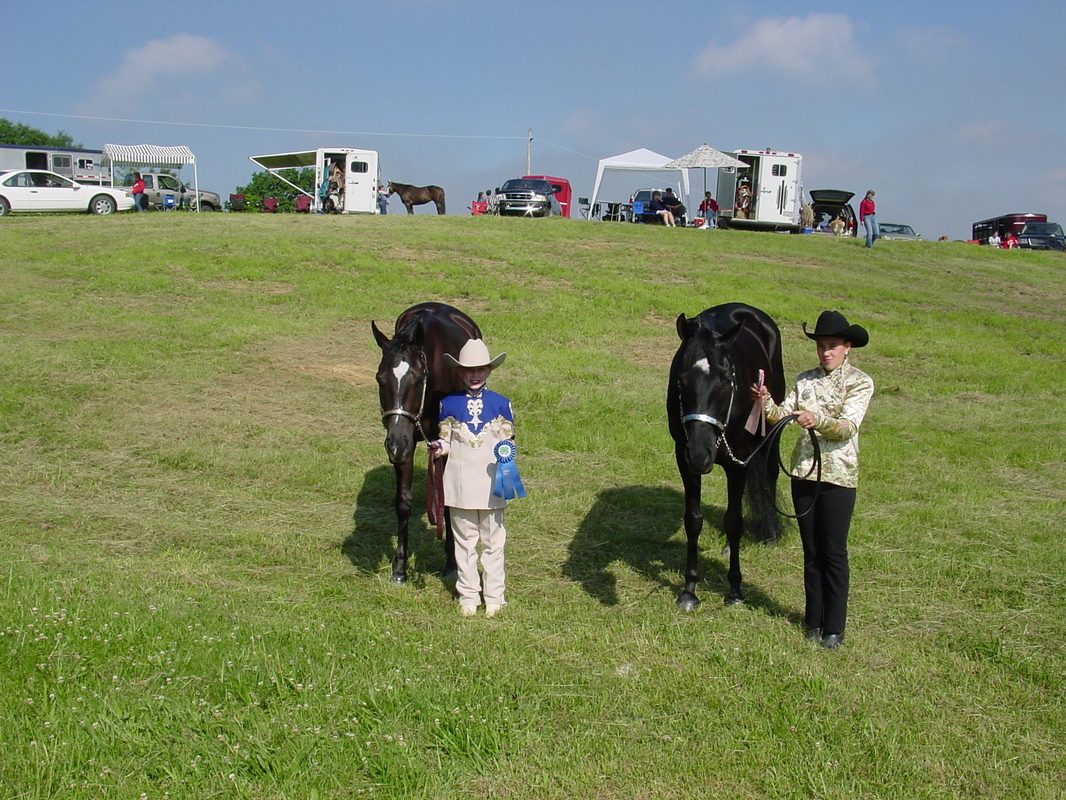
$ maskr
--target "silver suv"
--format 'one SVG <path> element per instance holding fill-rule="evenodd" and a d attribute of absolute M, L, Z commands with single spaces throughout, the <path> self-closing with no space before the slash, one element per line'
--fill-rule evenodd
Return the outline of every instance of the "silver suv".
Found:
<path fill-rule="evenodd" d="M 174 207 L 195 207 L 193 189 L 187 186 L 176 177 L 168 174 L 160 173 L 142 173 L 142 177 L 145 183 L 145 201 L 149 209 L 161 210 L 166 208 L 166 195 L 174 196 Z M 204 211 L 222 211 L 221 197 L 216 193 L 204 190 L 200 190 L 198 194 L 200 209 Z M 132 176 L 128 179 L 132 184 Z"/>

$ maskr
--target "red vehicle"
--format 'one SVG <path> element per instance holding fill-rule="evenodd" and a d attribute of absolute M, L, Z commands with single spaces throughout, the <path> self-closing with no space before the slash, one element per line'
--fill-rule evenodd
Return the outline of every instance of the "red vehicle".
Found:
<path fill-rule="evenodd" d="M 972 227 L 972 241 L 985 245 L 993 232 L 997 233 L 1004 240 L 1010 232 L 1019 235 L 1027 223 L 1042 223 L 1047 222 L 1047 215 L 1035 213 L 1012 213 L 974 223 Z"/>
<path fill-rule="evenodd" d="M 552 176 L 540 175 L 528 175 L 522 177 L 525 179 L 546 180 L 551 184 L 560 207 L 561 211 L 561 215 L 565 218 L 571 218 L 572 195 L 572 191 L 570 183 L 567 179 Z"/>

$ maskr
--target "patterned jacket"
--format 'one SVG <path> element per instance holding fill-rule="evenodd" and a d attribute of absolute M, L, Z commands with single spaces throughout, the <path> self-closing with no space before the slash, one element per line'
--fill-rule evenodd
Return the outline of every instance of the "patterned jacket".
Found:
<path fill-rule="evenodd" d="M 475 397 L 464 392 L 448 395 L 441 401 L 440 438 L 443 454 L 449 456 L 443 475 L 445 506 L 467 509 L 494 509 L 506 507 L 506 500 L 493 494 L 496 470 L 494 448 L 497 443 L 514 437 L 514 421 L 510 402 L 506 397 L 485 388 Z"/>
<path fill-rule="evenodd" d="M 874 391 L 874 382 L 869 376 L 846 362 L 828 374 L 821 366 L 798 375 L 795 386 L 779 406 L 768 400 L 764 410 L 768 421 L 774 423 L 788 415 L 800 411 L 809 411 L 817 415 L 815 429 L 822 458 L 822 481 L 854 489 L 858 484 L 859 429 Z M 817 471 L 810 471 L 814 461 L 813 445 L 805 431 L 793 451 L 791 476 L 817 480 Z"/>

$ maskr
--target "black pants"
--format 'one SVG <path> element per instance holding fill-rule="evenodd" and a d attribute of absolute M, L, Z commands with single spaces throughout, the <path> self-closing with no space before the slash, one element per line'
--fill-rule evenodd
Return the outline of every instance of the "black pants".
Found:
<path fill-rule="evenodd" d="M 820 489 L 815 481 L 792 479 L 792 493 L 795 511 L 799 515 L 798 523 L 804 554 L 805 624 L 807 629 L 820 629 L 825 633 L 844 633 L 850 577 L 847 547 L 847 539 L 856 498 L 856 489 L 822 482 Z"/>

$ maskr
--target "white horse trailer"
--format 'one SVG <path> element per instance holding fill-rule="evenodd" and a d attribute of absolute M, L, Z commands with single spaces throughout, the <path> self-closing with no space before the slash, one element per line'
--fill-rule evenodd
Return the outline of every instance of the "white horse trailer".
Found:
<path fill-rule="evenodd" d="M 378 214 L 377 192 L 380 181 L 380 169 L 377 151 L 353 148 L 319 148 L 315 150 L 248 157 L 256 164 L 294 188 L 301 194 L 311 197 L 313 211 L 322 212 Z M 315 189 L 309 192 L 286 179 L 280 172 L 287 169 L 300 169 L 314 167 Z"/>
<path fill-rule="evenodd" d="M 797 233 L 802 231 L 801 214 L 802 192 L 801 174 L 802 156 L 798 154 L 766 150 L 760 151 L 741 150 L 728 154 L 745 163 L 745 167 L 719 168 L 718 183 L 719 222 L 724 227 L 769 231 L 785 231 Z"/>
<path fill-rule="evenodd" d="M 101 185 L 110 183 L 110 170 L 100 164 L 105 154 L 101 151 L 78 148 L 43 146 L 0 145 L 0 170 L 15 169 L 29 169 L 50 171 L 73 180 L 84 185 Z"/>

